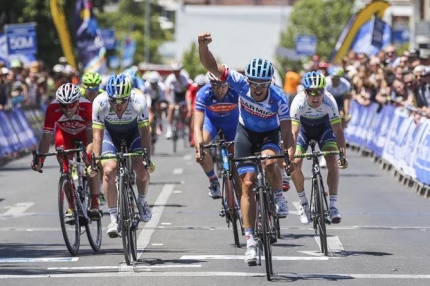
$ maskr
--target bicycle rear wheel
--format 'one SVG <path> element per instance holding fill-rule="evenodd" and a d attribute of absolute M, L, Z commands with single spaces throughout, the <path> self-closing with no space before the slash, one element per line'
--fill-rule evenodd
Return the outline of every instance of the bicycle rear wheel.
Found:
<path fill-rule="evenodd" d="M 262 231 L 261 236 L 263 247 L 265 260 L 266 272 L 267 281 L 271 281 L 271 274 L 273 273 L 272 264 L 271 236 L 270 219 L 268 211 L 268 203 L 266 195 L 263 188 L 260 188 L 259 193 L 259 205 L 261 217 Z"/>
<path fill-rule="evenodd" d="M 239 231 L 238 227 L 241 227 L 241 219 L 238 206 L 235 192 L 233 182 L 229 179 L 229 175 L 227 171 L 227 173 L 223 179 L 223 190 L 224 206 L 226 213 L 227 218 L 231 221 L 234 239 L 234 243 L 239 249 L 241 246 L 239 236 Z"/>
<path fill-rule="evenodd" d="M 102 239 L 102 228 L 101 219 L 100 219 L 96 221 L 90 221 L 85 224 L 85 227 L 87 235 L 88 240 L 91 247 L 96 253 L 100 250 Z M 85 196 L 85 199 L 87 210 L 91 208 L 91 203 L 92 201 L 87 178 L 83 178 L 83 192 Z"/>
<path fill-rule="evenodd" d="M 78 214 L 76 210 L 76 197 L 74 194 L 74 187 L 71 182 L 68 176 L 64 175 L 60 178 L 58 190 L 58 202 L 60 223 L 64 241 L 68 250 L 71 255 L 77 255 L 80 247 L 80 236 L 81 232 L 79 218 Z"/>
<path fill-rule="evenodd" d="M 316 232 L 318 233 L 320 240 L 320 245 L 321 251 L 326 257 L 328 254 L 327 238 L 326 225 L 326 221 L 324 205 L 324 199 L 322 196 L 321 178 L 317 177 L 314 181 L 315 203 L 316 225 L 317 227 Z"/>
<path fill-rule="evenodd" d="M 132 260 L 131 238 L 130 218 L 129 213 L 128 207 L 129 203 L 129 198 L 127 192 L 127 186 L 125 181 L 122 176 L 119 182 L 119 196 L 120 218 L 120 224 L 124 255 L 126 264 L 129 265 L 131 264 Z"/>

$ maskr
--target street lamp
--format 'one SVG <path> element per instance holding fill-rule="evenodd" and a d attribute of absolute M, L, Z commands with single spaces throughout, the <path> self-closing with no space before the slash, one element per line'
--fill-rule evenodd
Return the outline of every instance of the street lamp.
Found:
<path fill-rule="evenodd" d="M 145 1 L 145 37 L 144 35 L 145 43 L 145 62 L 148 63 L 149 63 L 150 59 L 150 48 L 149 44 L 150 38 L 150 0 L 133 0 L 135 2 L 143 2 Z"/>

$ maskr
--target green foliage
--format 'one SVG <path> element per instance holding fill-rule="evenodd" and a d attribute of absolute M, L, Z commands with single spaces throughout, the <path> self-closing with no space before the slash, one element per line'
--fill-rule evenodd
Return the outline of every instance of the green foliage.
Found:
<path fill-rule="evenodd" d="M 299 35 L 313 35 L 317 37 L 317 53 L 322 60 L 328 60 L 343 29 L 353 14 L 354 1 L 346 0 L 301 0 L 296 3 L 292 12 L 289 17 L 285 30 L 281 32 L 280 41 L 280 46 L 291 49 L 295 49 L 295 37 Z M 287 66 L 301 70 L 301 62 L 292 62 L 279 57 L 277 63 L 281 70 Z"/>
<path fill-rule="evenodd" d="M 188 72 L 191 79 L 193 79 L 196 75 L 201 74 L 206 74 L 207 71 L 205 69 L 201 63 L 199 58 L 199 54 L 197 44 L 193 41 L 189 50 L 185 51 L 183 57 L 183 61 L 182 61 L 184 69 Z"/>

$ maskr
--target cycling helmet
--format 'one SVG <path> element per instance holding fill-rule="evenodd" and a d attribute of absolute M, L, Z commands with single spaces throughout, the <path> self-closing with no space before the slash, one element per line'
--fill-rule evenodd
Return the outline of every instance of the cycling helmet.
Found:
<path fill-rule="evenodd" d="M 70 104 L 75 102 L 79 100 L 80 96 L 81 96 L 80 91 L 78 86 L 71 83 L 66 83 L 64 84 L 63 84 L 57 89 L 56 94 L 56 98 L 60 103 L 65 104 Z"/>
<path fill-rule="evenodd" d="M 129 96 L 131 92 L 132 88 L 132 84 L 130 79 L 128 75 L 123 74 L 119 74 L 121 75 L 112 75 L 108 80 L 106 87 L 106 91 L 109 97 L 112 98 L 124 98 Z"/>
<path fill-rule="evenodd" d="M 205 75 L 201 74 L 197 75 L 194 79 L 194 83 L 200 86 L 204 85 L 206 84 L 206 80 Z"/>
<path fill-rule="evenodd" d="M 176 63 L 172 63 L 171 66 L 171 70 L 174 71 L 180 71 L 183 67 L 184 66 L 180 63 L 178 62 Z"/>
<path fill-rule="evenodd" d="M 99 73 L 88 71 L 90 72 L 87 72 L 83 75 L 82 80 L 83 84 L 87 86 L 96 85 L 100 85 L 101 81 L 102 83 L 102 79 Z"/>
<path fill-rule="evenodd" d="M 335 77 L 342 77 L 344 75 L 344 71 L 342 67 L 338 66 L 331 66 L 328 70 L 329 75 Z"/>
<path fill-rule="evenodd" d="M 317 71 L 318 72 L 313 71 L 311 72 L 307 72 L 303 77 L 302 82 L 304 89 L 310 89 L 325 88 L 326 84 L 326 79 L 324 75 L 321 72 Z"/>
<path fill-rule="evenodd" d="M 253 79 L 267 80 L 271 80 L 274 74 L 274 69 L 272 63 L 269 61 L 261 58 L 258 58 L 251 60 L 248 64 L 246 68 L 245 74 L 248 78 Z"/>
<path fill-rule="evenodd" d="M 64 66 L 59 64 L 55 64 L 57 65 L 54 65 L 53 70 L 55 73 L 60 73 L 64 72 Z"/>
<path fill-rule="evenodd" d="M 146 76 L 146 80 L 150 83 L 152 84 L 157 83 L 160 81 L 160 75 L 157 71 L 153 71 L 151 72 Z"/>

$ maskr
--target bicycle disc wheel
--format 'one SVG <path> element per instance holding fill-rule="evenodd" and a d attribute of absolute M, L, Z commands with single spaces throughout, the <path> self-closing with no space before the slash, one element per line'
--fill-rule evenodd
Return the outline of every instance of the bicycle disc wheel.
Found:
<path fill-rule="evenodd" d="M 321 184 L 320 180 L 316 179 L 314 182 L 315 186 L 316 202 L 315 201 L 317 220 L 317 228 L 320 239 L 321 248 L 321 252 L 326 256 L 328 255 L 327 236 L 326 229 L 326 221 L 325 214 L 324 205 L 323 201 Z"/>
<path fill-rule="evenodd" d="M 272 267 L 271 243 L 270 241 L 271 239 L 270 229 L 268 228 L 269 220 L 266 198 L 264 192 L 263 188 L 260 188 L 259 193 L 259 204 L 261 216 L 262 231 L 261 235 L 264 252 L 266 271 L 266 276 L 268 281 L 271 281 Z"/>
<path fill-rule="evenodd" d="M 127 189 L 126 191 L 127 186 L 123 178 L 121 178 L 119 184 L 119 193 L 120 199 L 119 197 L 120 212 L 121 234 L 123 246 L 124 255 L 126 264 L 130 266 L 132 259 L 132 254 L 130 242 L 131 237 L 130 232 L 130 220 L 128 208 L 129 203 L 129 199 L 127 193 Z"/>
<path fill-rule="evenodd" d="M 89 222 L 85 224 L 85 228 L 87 235 L 88 240 L 91 247 L 96 252 L 100 250 L 102 239 L 102 228 L 101 219 L 100 219 L 96 221 L 89 221 Z M 84 189 L 85 199 L 87 210 L 90 209 L 91 205 L 91 197 L 87 179 L 83 177 L 83 185 Z"/>
<path fill-rule="evenodd" d="M 68 250 L 71 255 L 75 255 L 78 253 L 80 246 L 80 225 L 79 218 L 78 214 L 76 210 L 76 203 L 74 193 L 74 187 L 67 176 L 61 176 L 59 183 L 58 194 L 58 203 L 60 223 L 64 241 Z"/>
<path fill-rule="evenodd" d="M 237 200 L 235 197 L 235 193 L 234 186 L 232 182 L 229 178 L 229 176 L 228 171 L 227 173 L 223 180 L 223 186 L 225 191 L 224 196 L 227 200 L 227 202 L 223 204 L 226 209 L 226 215 L 228 215 L 232 224 L 232 227 L 234 239 L 234 243 L 239 249 L 241 246 L 239 238 L 238 221 L 240 224 L 240 218 L 238 212 L 237 204 Z"/>

